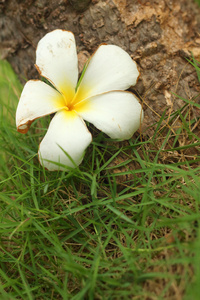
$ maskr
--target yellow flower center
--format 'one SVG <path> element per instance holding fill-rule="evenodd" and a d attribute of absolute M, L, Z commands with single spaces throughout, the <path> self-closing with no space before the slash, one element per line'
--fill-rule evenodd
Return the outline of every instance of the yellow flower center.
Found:
<path fill-rule="evenodd" d="M 66 110 L 70 111 L 77 110 L 81 102 L 81 108 L 83 105 L 83 103 L 85 99 L 87 99 L 90 93 L 90 88 L 88 88 L 83 86 L 77 90 L 75 94 L 75 92 L 74 89 L 62 89 L 62 91 L 66 106 Z"/>

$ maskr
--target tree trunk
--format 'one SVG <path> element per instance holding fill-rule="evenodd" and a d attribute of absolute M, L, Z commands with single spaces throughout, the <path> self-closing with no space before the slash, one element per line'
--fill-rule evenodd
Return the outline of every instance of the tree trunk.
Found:
<path fill-rule="evenodd" d="M 75 34 L 81 67 L 89 56 L 97 47 L 101 43 L 115 44 L 125 49 L 138 64 L 141 74 L 139 81 L 132 91 L 138 95 L 143 103 L 145 115 L 142 131 L 151 137 L 152 133 L 148 127 L 157 121 L 166 109 L 168 115 L 182 106 L 184 102 L 175 96 L 171 92 L 194 102 L 199 102 L 199 97 L 195 97 L 200 93 L 196 70 L 187 62 L 186 58 L 191 58 L 191 51 L 197 60 L 200 60 L 200 36 L 198 32 L 200 25 L 200 8 L 191 0 L 114 0 L 58 0 L 0 0 L 0 53 L 2 58 L 6 58 L 11 64 L 23 83 L 26 79 L 39 77 L 34 67 L 35 59 L 35 51 L 38 41 L 48 32 L 57 28 L 69 30 Z M 192 114 L 195 119 L 199 116 L 199 111 L 196 107 Z"/>

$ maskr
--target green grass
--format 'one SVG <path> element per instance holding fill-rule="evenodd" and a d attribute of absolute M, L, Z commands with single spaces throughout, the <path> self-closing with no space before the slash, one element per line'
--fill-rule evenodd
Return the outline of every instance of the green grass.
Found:
<path fill-rule="evenodd" d="M 94 138 L 79 169 L 67 173 L 45 171 L 39 164 L 37 158 L 38 145 L 48 126 L 49 118 L 43 118 L 33 123 L 28 134 L 24 135 L 17 132 L 15 126 L 15 113 L 19 95 L 22 87 L 8 64 L 1 61 L 0 76 L 0 205 L 0 235 L 0 299 L 6 300 L 23 299 L 121 299 L 198 299 L 200 276 L 200 178 L 199 153 L 200 139 L 195 130 L 196 119 L 191 117 L 192 102 L 186 99 L 183 107 L 171 115 L 167 125 L 163 126 L 168 117 L 164 113 L 156 126 L 155 135 L 150 139 L 146 139 L 138 134 L 126 143 L 112 141 L 91 127 Z"/>

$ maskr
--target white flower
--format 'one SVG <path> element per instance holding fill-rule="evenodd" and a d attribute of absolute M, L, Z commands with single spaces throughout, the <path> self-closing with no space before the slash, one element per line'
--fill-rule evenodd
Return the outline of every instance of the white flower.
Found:
<path fill-rule="evenodd" d="M 71 32 L 62 30 L 55 30 L 45 35 L 39 42 L 36 52 L 36 66 L 40 74 L 47 79 L 55 88 L 39 80 L 31 80 L 26 83 L 21 95 L 16 114 L 16 120 L 17 130 L 22 133 L 26 133 L 34 120 L 43 116 L 56 113 L 49 126 L 48 130 L 39 147 L 39 159 L 41 164 L 48 170 L 66 170 L 65 166 L 59 166 L 59 163 L 73 168 L 81 163 L 85 149 L 90 144 L 92 137 L 83 120 L 90 122 L 105 133 L 112 138 L 123 139 L 127 139 L 131 138 L 134 132 L 138 129 L 143 118 L 142 108 L 137 99 L 133 94 L 124 90 L 135 84 L 139 75 L 136 64 L 126 52 L 119 47 L 114 45 L 100 45 L 89 61 L 87 68 L 77 89 L 78 73 L 78 63 L 74 36 Z"/>

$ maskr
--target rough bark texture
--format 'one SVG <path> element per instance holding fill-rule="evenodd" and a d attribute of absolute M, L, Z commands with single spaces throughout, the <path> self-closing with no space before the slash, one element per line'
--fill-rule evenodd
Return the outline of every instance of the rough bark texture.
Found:
<path fill-rule="evenodd" d="M 35 59 L 35 51 L 38 41 L 48 32 L 57 28 L 71 30 L 75 35 L 79 54 L 80 66 L 82 66 L 86 59 L 97 47 L 101 43 L 115 44 L 125 49 L 138 64 L 141 74 L 139 81 L 134 90 L 140 97 L 145 111 L 145 119 L 141 130 L 151 136 L 152 133 L 148 126 L 157 121 L 166 108 L 168 114 L 181 107 L 184 102 L 170 94 L 173 92 L 184 98 L 199 102 L 198 94 L 200 90 L 195 69 L 184 59 L 191 56 L 191 50 L 196 59 L 200 60 L 200 36 L 198 31 L 200 27 L 200 9 L 193 1 L 183 0 L 148 0 L 95 0 L 91 1 L 85 0 L 15 0 L 0 0 L 0 53 L 2 58 L 8 59 L 22 82 L 26 79 L 39 77 L 34 67 Z M 194 117 L 200 116 L 197 107 L 194 112 Z"/>

